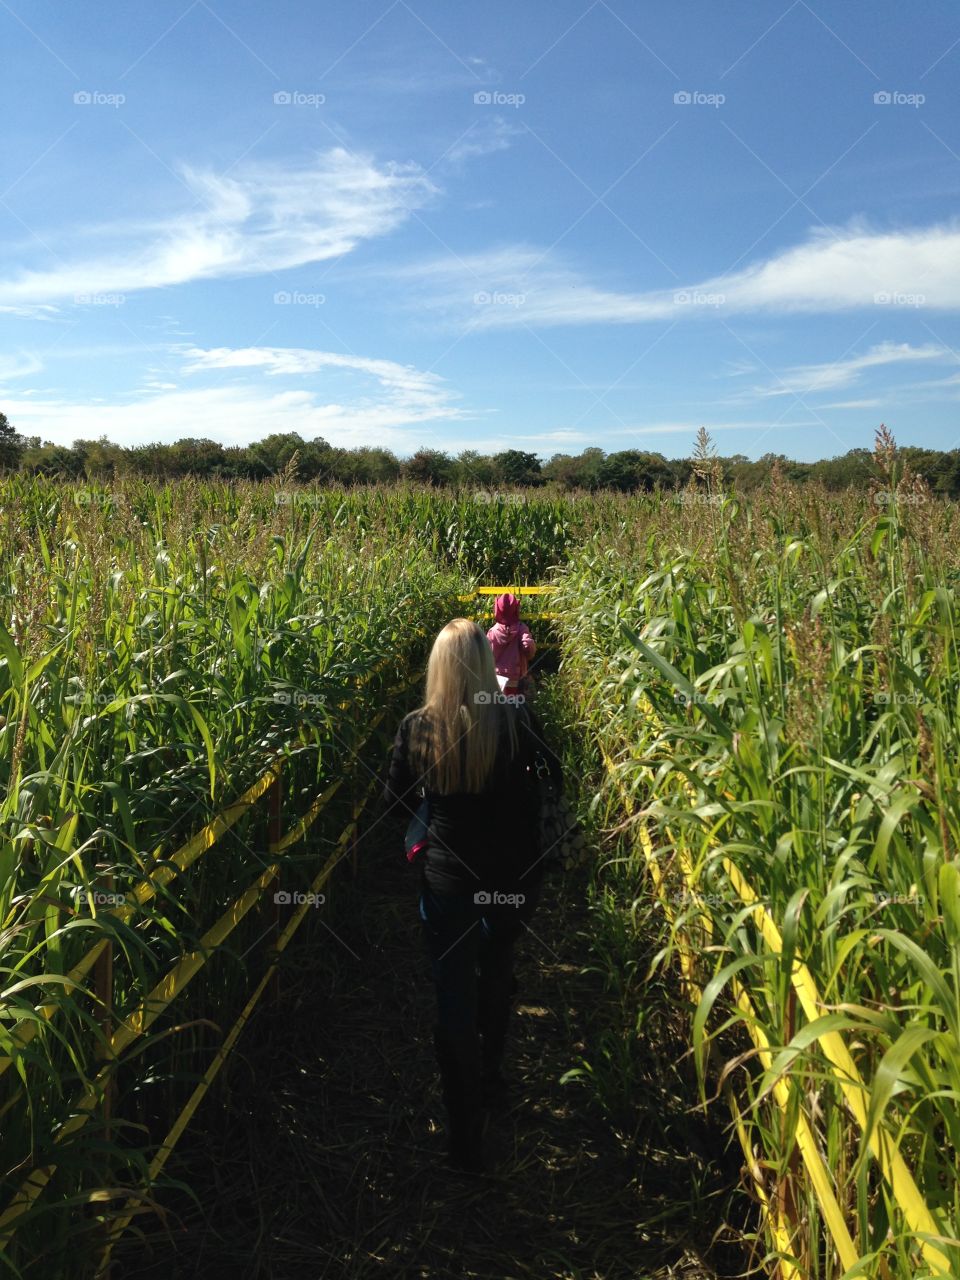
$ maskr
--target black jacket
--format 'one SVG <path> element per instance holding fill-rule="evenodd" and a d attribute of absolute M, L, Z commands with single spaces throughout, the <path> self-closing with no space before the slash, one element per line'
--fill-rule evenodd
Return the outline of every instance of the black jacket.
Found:
<path fill-rule="evenodd" d="M 490 779 L 484 792 L 441 794 L 428 790 L 429 820 L 428 848 L 422 868 L 428 886 L 440 892 L 457 893 L 481 891 L 515 893 L 541 881 L 544 867 L 539 848 L 539 815 L 533 766 L 538 754 L 543 757 L 558 788 L 562 783 L 561 763 L 543 739 L 541 725 L 529 707 L 505 706 L 505 713 L 516 717 L 517 756 L 509 758 L 510 742 L 505 727 Z M 399 806 L 405 818 L 413 815 L 418 806 L 423 779 L 410 757 L 410 730 L 421 711 L 412 712 L 401 721 L 394 743 L 384 795 L 387 806 Z"/>

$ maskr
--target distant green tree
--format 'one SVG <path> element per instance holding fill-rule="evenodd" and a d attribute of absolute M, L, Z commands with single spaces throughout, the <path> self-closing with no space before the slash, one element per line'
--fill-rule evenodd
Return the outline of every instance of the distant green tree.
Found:
<path fill-rule="evenodd" d="M 243 446 L 225 446 L 224 451 L 224 457 L 222 465 L 222 475 L 226 478 L 234 479 L 249 478 L 251 465 L 247 448 Z"/>
<path fill-rule="evenodd" d="M 403 478 L 433 486 L 441 486 L 451 484 L 454 478 L 454 465 L 447 453 L 437 450 L 424 448 L 419 450 L 411 457 L 401 464 L 401 473 Z"/>
<path fill-rule="evenodd" d="M 735 485 L 739 476 L 745 473 L 751 465 L 747 456 L 739 453 L 726 457 L 721 457 L 720 460 L 725 486 Z"/>
<path fill-rule="evenodd" d="M 389 450 L 381 448 L 360 447 L 355 449 L 330 449 L 327 458 L 327 469 L 324 478 L 330 482 L 349 485 L 387 483 L 395 482 L 399 477 L 402 465 Z"/>
<path fill-rule="evenodd" d="M 260 478 L 270 475 L 277 475 L 287 467 L 296 453 L 300 458 L 304 453 L 305 443 L 302 437 L 296 432 L 289 433 L 272 433 L 260 441 L 248 446 L 248 454 L 251 466 L 257 466 L 263 470 Z"/>
<path fill-rule="evenodd" d="M 297 456 L 297 478 L 306 481 L 324 481 L 330 478 L 334 451 L 325 439 L 317 437 L 310 441 L 304 443 Z"/>
<path fill-rule="evenodd" d="M 599 486 L 599 471 L 605 456 L 604 451 L 596 446 L 584 450 L 580 455 L 554 454 L 542 469 L 541 473 L 544 479 L 560 484 L 564 488 L 570 490 L 577 488 L 591 490 Z"/>
<path fill-rule="evenodd" d="M 16 470 L 19 466 L 25 443 L 23 438 L 9 422 L 6 414 L 0 412 L 0 470 Z"/>
<path fill-rule="evenodd" d="M 691 461 L 687 458 L 680 459 L 670 459 L 669 464 L 672 477 L 672 483 L 675 488 L 684 488 L 689 482 L 690 478 L 693 473 L 693 467 Z"/>
<path fill-rule="evenodd" d="M 488 488 L 496 485 L 496 468 L 492 458 L 482 455 L 476 450 L 468 449 L 459 453 L 454 461 L 454 483 L 465 488 Z"/>
<path fill-rule="evenodd" d="M 782 454 L 766 453 L 760 458 L 758 464 L 765 479 L 769 477 L 775 462 L 779 465 L 780 471 L 783 478 L 794 483 L 804 483 L 810 476 L 813 464 L 797 462 L 788 458 Z"/>
<path fill-rule="evenodd" d="M 872 451 L 865 449 L 853 449 L 843 455 L 829 459 L 823 459 L 809 465 L 809 474 L 810 478 L 824 484 L 828 489 L 839 490 L 855 485 L 859 487 L 866 486 L 875 473 L 875 469 Z M 784 467 L 784 474 L 791 478 L 795 478 L 795 468 L 800 464 L 792 463 Z"/>
<path fill-rule="evenodd" d="M 762 484 L 769 473 L 769 468 L 756 461 L 752 461 L 742 454 L 737 454 L 727 458 L 719 458 L 725 488 L 734 488 L 744 493 L 752 491 Z M 683 477 L 677 487 L 685 487 L 689 477 Z"/>
<path fill-rule="evenodd" d="M 183 438 L 169 446 L 168 465 L 170 473 L 176 476 L 193 475 L 208 477 L 218 473 L 224 462 L 224 453 L 223 446 L 217 442 L 203 438 Z"/>
<path fill-rule="evenodd" d="M 19 469 L 31 474 L 39 474 L 37 464 L 42 459 L 44 447 L 40 437 L 36 436 L 26 437 L 20 436 L 19 460 L 17 464 Z"/>
<path fill-rule="evenodd" d="M 132 447 L 127 450 L 127 461 L 130 468 L 138 474 L 162 478 L 166 478 L 171 473 L 170 450 L 170 445 L 152 442 L 148 444 Z"/>
<path fill-rule="evenodd" d="M 914 447 L 903 447 L 898 451 L 902 460 L 906 463 L 912 473 L 921 477 L 935 493 L 948 494 L 951 487 L 954 465 L 954 453 L 931 450 Z"/>
<path fill-rule="evenodd" d="M 496 478 L 505 484 L 516 486 L 536 486 L 543 483 L 540 461 L 536 454 L 513 449 L 509 449 L 494 456 L 493 460 Z"/>
<path fill-rule="evenodd" d="M 726 487 L 748 492 L 766 484 L 775 466 L 783 478 L 799 485 L 811 480 L 835 491 L 868 485 L 877 474 L 873 450 L 862 448 L 812 463 L 794 461 L 783 454 L 768 453 L 753 462 L 741 453 L 719 458 L 706 431 L 700 431 L 694 457 L 669 460 L 660 454 L 630 448 L 606 455 L 598 446 L 585 449 L 578 455 L 556 453 L 543 465 L 535 453 L 512 449 L 490 456 L 468 448 L 454 458 L 437 449 L 423 448 L 403 462 L 383 447 L 334 448 L 320 436 L 306 442 L 298 433 L 274 433 L 248 446 L 225 446 L 205 438 L 184 438 L 171 444 L 152 443 L 128 447 L 113 444 L 104 434 L 98 440 L 75 440 L 71 448 L 20 435 L 0 412 L 0 470 L 107 480 L 124 471 L 164 479 L 187 475 L 265 480 L 282 474 L 296 457 L 295 481 L 334 484 L 390 484 L 401 478 L 428 485 L 490 488 L 550 485 L 565 491 L 607 488 L 623 492 L 683 487 L 699 472 L 702 482 L 707 473 Z M 900 462 L 942 496 L 960 500 L 960 450 L 943 451 L 906 446 L 899 450 Z"/>
<path fill-rule="evenodd" d="M 41 444 L 39 438 L 35 437 L 28 440 L 20 458 L 20 468 L 27 473 L 55 477 L 75 478 L 81 476 L 83 472 L 82 462 L 78 455 L 69 447 L 46 442 Z"/>
<path fill-rule="evenodd" d="M 944 464 L 937 478 L 935 490 L 940 495 L 954 499 L 960 499 L 960 451 L 952 450 L 943 455 Z"/>
<path fill-rule="evenodd" d="M 360 477 L 363 483 L 372 484 L 397 482 L 401 473 L 401 464 L 392 451 L 381 447 L 361 447 L 356 450 Z"/>
<path fill-rule="evenodd" d="M 105 434 L 94 441 L 80 439 L 74 442 L 73 450 L 81 460 L 83 475 L 88 479 L 108 479 L 129 468 L 128 450 L 111 442 Z"/>
<path fill-rule="evenodd" d="M 597 477 L 599 486 L 627 492 L 639 490 L 650 491 L 658 487 L 669 488 L 673 486 L 674 474 L 663 455 L 635 450 L 625 450 L 608 455 L 599 466 Z"/>

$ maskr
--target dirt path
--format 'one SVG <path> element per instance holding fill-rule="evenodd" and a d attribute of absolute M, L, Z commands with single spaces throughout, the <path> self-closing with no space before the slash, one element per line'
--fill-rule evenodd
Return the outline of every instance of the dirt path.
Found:
<path fill-rule="evenodd" d="M 486 1141 L 497 1168 L 483 1179 L 457 1175 L 442 1166 L 442 1109 L 430 1046 L 433 1006 L 415 908 L 416 875 L 400 865 L 401 823 L 381 823 L 360 843 L 360 871 L 354 881 L 347 870 L 330 888 L 330 902 L 300 931 L 287 959 L 279 1006 L 256 1014 L 167 1170 L 193 1187 L 202 1205 L 169 1188 L 159 1197 L 169 1210 L 166 1227 L 149 1215 L 118 1252 L 112 1280 L 371 1280 L 375 1277 L 476 1278 L 480 1280 L 644 1280 L 648 1277 L 712 1280 L 716 1273 L 698 1261 L 711 1229 L 687 1203 L 694 1157 L 682 1137 L 664 1150 L 665 1102 L 653 1078 L 632 1138 L 614 1133 L 582 1084 L 558 1082 L 604 1023 L 604 999 L 600 974 L 581 971 L 589 962 L 589 915 L 582 888 L 570 881 L 553 884 L 518 951 L 519 1006 L 506 1066 L 519 1085 L 514 1110 L 489 1122 Z"/>

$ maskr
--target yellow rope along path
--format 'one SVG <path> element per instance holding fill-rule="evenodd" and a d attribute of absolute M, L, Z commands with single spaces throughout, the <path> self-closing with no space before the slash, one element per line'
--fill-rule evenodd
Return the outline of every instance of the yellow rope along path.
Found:
<path fill-rule="evenodd" d="M 168 884 L 179 874 L 185 871 L 210 848 L 260 799 L 279 775 L 279 762 L 275 762 L 239 798 L 197 832 L 161 866 L 131 892 L 132 901 L 101 914 L 112 916 L 125 923 L 135 915 L 138 908 L 156 896 L 158 889 Z M 68 987 L 80 985 L 108 944 L 108 938 L 97 942 L 64 977 L 63 984 Z M 17 1049 L 25 1047 L 39 1031 L 41 1024 L 35 1020 L 20 1024 L 12 1036 Z M 60 1007 L 56 1002 L 39 1006 L 38 1013 L 46 1020 L 52 1019 Z M 13 1064 L 13 1056 L 0 1057 L 0 1076 Z"/>
<path fill-rule="evenodd" d="M 780 1257 L 781 1280 L 804 1280 L 793 1261 L 792 1237 L 794 1232 L 770 1201 L 756 1157 L 752 1149 L 732 1092 L 729 1087 L 724 1091 L 751 1177 Z M 646 865 L 653 881 L 655 893 L 673 930 L 675 917 L 667 896 L 664 873 L 658 862 L 646 822 L 638 827 L 638 838 Z M 694 951 L 675 933 L 683 984 L 693 1002 L 699 1000 L 701 989 L 694 979 L 696 965 Z M 615 775 L 615 767 L 602 743 L 598 742 L 605 767 L 629 815 L 634 811 L 634 800 L 622 787 Z M 837 1208 L 842 1239 L 847 1237 L 841 1248 L 841 1257 L 845 1252 L 844 1265 L 850 1267 L 858 1256 Z M 747 1024 L 752 1031 L 756 1018 L 746 994 L 741 992 L 745 1011 L 752 1015 Z M 700 917 L 708 930 L 711 923 L 701 910 Z M 762 1055 L 764 1048 L 755 1038 Z M 781 1107 L 785 1108 L 786 1102 L 779 1099 Z M 788 1096 L 789 1090 L 784 1086 L 784 1095 Z"/>
<path fill-rule="evenodd" d="M 868 1143 L 910 1229 L 917 1239 L 925 1261 L 935 1276 L 951 1277 L 950 1260 L 935 1241 L 944 1239 L 892 1137 L 876 1126 Z M 801 1112 L 796 1139 L 839 1255 L 847 1268 L 853 1265 L 858 1257 L 832 1190 L 832 1181 L 817 1148 L 813 1133 Z M 868 1090 L 839 1032 L 827 1032 L 818 1040 L 861 1132 L 866 1128 Z M 745 905 L 755 904 L 753 916 L 771 950 L 782 955 L 783 945 L 779 929 L 751 886 L 727 857 L 721 862 L 737 898 Z M 824 1007 L 811 972 L 796 956 L 790 979 L 809 1022 L 821 1017 Z M 738 1004 L 747 1015 L 746 1024 L 757 1045 L 765 1070 L 770 1064 L 769 1043 L 758 1024 L 745 989 L 735 978 L 731 983 Z M 681 866 L 687 888 L 700 901 L 689 861 L 681 855 Z M 789 1089 L 781 1077 L 774 1086 L 774 1095 L 783 1109 L 789 1098 Z M 705 911 L 700 914 L 709 932 L 713 925 Z M 608 769 L 612 765 L 601 747 Z"/>
<path fill-rule="evenodd" d="M 275 959 L 255 988 L 247 1003 L 155 1155 L 149 1167 L 149 1176 L 151 1183 L 162 1169 L 204 1096 L 210 1087 L 277 969 Z M 340 836 L 333 850 L 312 883 L 309 892 L 315 894 L 325 883 L 339 861 L 357 826 L 359 816 L 378 780 L 374 778 L 354 806 L 351 820 Z M 103 1274 L 114 1246 L 132 1219 L 137 1208 L 144 1201 L 134 1197 L 123 1215 L 111 1227 L 110 1240 L 101 1259 L 97 1275 Z M 310 903 L 307 899 L 295 911 L 275 943 L 275 950 L 278 956 L 287 946 L 306 916 Z"/>
<path fill-rule="evenodd" d="M 115 1059 L 137 1038 L 145 1032 L 207 962 L 276 877 L 281 864 L 274 862 L 230 905 L 215 924 L 203 935 L 199 948 L 181 959 L 113 1034 L 108 1045 L 108 1058 Z M 188 841 L 171 859 L 183 870 L 222 836 L 280 775 L 282 761 L 278 758 L 247 792 Z M 0 1217 L 0 1245 L 10 1238 L 13 1223 L 35 1202 L 57 1169 L 55 1163 L 30 1172 Z M 62 1126 L 54 1141 L 61 1142 L 84 1126 L 102 1097 L 112 1068 L 109 1062 L 85 1089 L 75 1104 L 75 1114 Z M 270 845 L 270 854 L 276 854 L 303 837 L 342 783 L 342 777 L 332 784 L 282 839 Z M 356 829 L 357 818 L 375 779 L 353 811 L 353 817 L 314 883 L 322 883 L 335 866 L 337 853 Z M 291 922 L 277 940 L 277 953 L 288 944 L 310 904 L 306 902 L 297 908 Z M 167 873 L 167 883 L 178 871 L 164 865 L 153 881 L 138 886 L 135 896 L 143 903 L 155 894 L 161 871 Z M 70 973 L 87 972 L 106 944 L 106 939 L 90 951 Z M 371 723 L 360 747 L 368 742 L 389 708 L 384 707 Z M 127 919 L 136 911 L 133 903 L 116 910 Z M 394 694 L 410 686 L 412 680 L 390 691 Z"/>
<path fill-rule="evenodd" d="M 281 763 L 293 743 L 287 743 L 270 766 L 240 797 L 203 827 L 130 892 L 132 901 L 100 913 L 126 923 L 136 914 L 136 910 L 155 897 L 159 889 L 169 884 L 179 874 L 183 873 L 215 844 L 261 798 L 280 775 Z M 62 985 L 68 988 L 79 987 L 109 943 L 109 939 L 103 937 L 62 978 Z M 14 1055 L 0 1056 L 0 1077 L 14 1063 L 16 1052 L 27 1046 L 40 1030 L 41 1023 L 35 1019 L 20 1023 L 10 1037 L 14 1046 Z M 342 775 L 314 804 L 295 829 L 289 833 L 279 848 L 285 848 L 307 829 L 342 784 Z M 50 1021 L 61 1007 L 56 1001 L 40 1005 L 37 1011 L 44 1020 Z M 358 688 L 369 682 L 393 657 L 388 656 L 376 664 L 367 675 L 357 680 Z M 409 687 L 411 680 L 389 691 L 385 696 L 389 697 Z M 370 733 L 382 718 L 382 711 L 370 726 Z M 161 858 L 162 846 L 153 851 L 153 859 Z M 342 710 L 350 706 L 349 702 L 341 702 L 337 708 Z M 368 733 L 360 747 L 370 738 Z"/>

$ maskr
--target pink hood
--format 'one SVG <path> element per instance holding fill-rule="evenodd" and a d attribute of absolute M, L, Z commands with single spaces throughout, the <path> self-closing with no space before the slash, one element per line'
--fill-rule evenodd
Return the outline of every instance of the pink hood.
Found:
<path fill-rule="evenodd" d="M 497 597 L 495 605 L 495 623 L 487 633 L 493 652 L 497 673 L 513 681 L 521 679 L 527 672 L 529 659 L 536 653 L 536 645 L 528 627 L 519 621 L 519 599 L 512 593 L 505 593 Z"/>
<path fill-rule="evenodd" d="M 515 594 L 508 592 L 497 597 L 495 604 L 495 623 L 508 628 L 516 627 L 519 621 L 519 599 Z"/>

